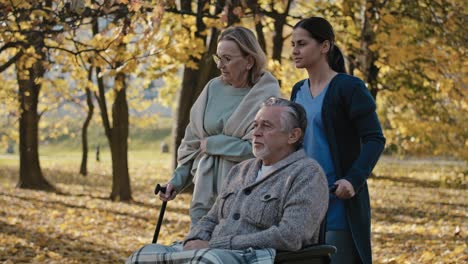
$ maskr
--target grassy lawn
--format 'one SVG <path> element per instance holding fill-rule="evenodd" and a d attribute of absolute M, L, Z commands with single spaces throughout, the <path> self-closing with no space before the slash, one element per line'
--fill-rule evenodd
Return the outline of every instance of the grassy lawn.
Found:
<path fill-rule="evenodd" d="M 0 263 L 121 263 L 134 249 L 151 242 L 161 203 L 153 194 L 154 183 L 167 181 L 171 174 L 171 155 L 160 153 L 159 141 L 148 147 L 143 149 L 143 144 L 129 152 L 129 162 L 134 202 L 128 203 L 111 202 L 107 199 L 111 190 L 111 168 L 109 152 L 104 148 L 101 153 L 101 162 L 96 162 L 90 151 L 89 175 L 85 177 L 78 174 L 81 155 L 78 149 L 53 146 L 46 146 L 41 149 L 41 165 L 46 178 L 58 188 L 59 192 L 55 193 L 17 189 L 15 185 L 18 178 L 18 155 L 0 155 Z M 466 191 L 467 162 L 425 159 L 401 160 L 384 156 L 379 163 L 375 171 L 376 176 L 369 180 L 371 196 L 373 223 L 373 251 L 375 263 L 467 263 L 467 232 L 468 228 L 467 213 L 468 195 Z M 188 208 L 191 196 L 184 194 L 169 204 L 160 238 L 161 243 L 168 244 L 175 240 L 182 239 L 189 227 Z"/>

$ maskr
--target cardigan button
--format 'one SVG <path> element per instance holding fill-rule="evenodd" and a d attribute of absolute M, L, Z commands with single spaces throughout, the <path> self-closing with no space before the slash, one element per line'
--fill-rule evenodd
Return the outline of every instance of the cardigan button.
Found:
<path fill-rule="evenodd" d="M 234 221 L 235 220 L 239 220 L 240 218 L 240 214 L 239 213 L 235 213 L 233 216 Z"/>
<path fill-rule="evenodd" d="M 251 194 L 251 189 L 246 189 L 245 191 L 244 189 L 244 194 L 248 196 L 249 195 Z"/>

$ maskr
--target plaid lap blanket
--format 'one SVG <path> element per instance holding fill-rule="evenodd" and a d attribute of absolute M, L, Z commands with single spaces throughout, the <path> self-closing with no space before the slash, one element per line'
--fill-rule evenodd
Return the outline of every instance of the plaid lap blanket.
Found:
<path fill-rule="evenodd" d="M 171 246 L 165 246 L 157 244 L 148 244 L 133 253 L 126 261 L 127 264 L 147 264 L 151 263 L 168 264 L 196 263 L 207 264 L 273 264 L 276 253 L 274 249 L 260 249 L 256 250 L 251 248 L 244 250 L 228 250 L 207 248 L 206 249 L 183 251 L 181 243 L 175 243 Z"/>

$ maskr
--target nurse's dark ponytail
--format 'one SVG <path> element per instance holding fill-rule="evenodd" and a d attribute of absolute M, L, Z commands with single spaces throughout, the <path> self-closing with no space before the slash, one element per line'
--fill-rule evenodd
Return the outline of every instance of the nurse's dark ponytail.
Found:
<path fill-rule="evenodd" d="M 330 49 L 327 55 L 327 59 L 328 63 L 333 70 L 339 73 L 346 73 L 345 62 L 344 57 L 341 51 L 335 44 L 335 37 L 333 29 L 330 23 L 326 19 L 319 17 L 311 17 L 309 18 L 303 19 L 297 23 L 294 27 L 294 29 L 301 28 L 309 32 L 310 36 L 316 40 L 320 43 L 322 43 L 327 40 L 330 42 Z"/>
<path fill-rule="evenodd" d="M 344 57 L 340 49 L 335 45 L 334 44 L 331 48 L 330 52 L 328 54 L 328 62 L 331 68 L 335 71 L 339 73 L 346 73 L 346 71 Z"/>

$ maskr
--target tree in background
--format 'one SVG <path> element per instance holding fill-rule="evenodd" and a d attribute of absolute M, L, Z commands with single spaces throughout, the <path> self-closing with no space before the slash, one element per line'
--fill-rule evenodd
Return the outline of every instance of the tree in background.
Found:
<path fill-rule="evenodd" d="M 210 6 L 211 1 L 207 0 L 192 1 L 190 0 L 181 0 L 179 10 L 175 6 L 169 10 L 175 16 L 188 17 L 192 20 L 191 25 L 187 25 L 188 29 L 188 36 L 193 36 L 195 41 L 198 45 L 195 52 L 189 56 L 190 63 L 184 67 L 183 75 L 180 89 L 178 93 L 173 130 L 173 147 L 174 151 L 173 166 L 176 167 L 176 153 L 181 141 L 185 134 L 185 129 L 188 124 L 190 109 L 201 92 L 206 83 L 218 73 L 216 66 L 210 57 L 215 53 L 219 30 L 215 25 L 218 16 L 222 11 L 224 1 L 215 1 L 215 8 Z M 206 24 L 211 22 L 211 26 Z"/>
<path fill-rule="evenodd" d="M 403 154 L 448 155 L 468 159 L 468 153 L 463 146 L 467 144 L 468 131 L 465 127 L 467 106 L 466 99 L 467 90 L 463 88 L 466 74 L 463 58 L 466 52 L 466 37 L 464 33 L 465 6 L 461 2 L 449 0 L 428 1 L 424 0 L 409 1 L 368 0 L 364 1 L 336 1 L 331 4 L 327 1 L 317 1 L 313 4 L 304 4 L 302 8 L 309 11 L 305 16 L 320 14 L 328 18 L 335 27 L 338 41 L 347 56 L 351 73 L 359 76 L 365 80 L 372 94 L 377 100 L 380 114 L 388 140 L 388 150 Z"/>
<path fill-rule="evenodd" d="M 0 53 L 6 59 L 0 67 L 0 72 L 4 71 L 14 64 L 18 84 L 19 116 L 19 137 L 20 171 L 18 187 L 25 188 L 52 190 L 53 186 L 44 178 L 40 166 L 38 151 L 38 125 L 40 117 L 38 110 L 38 104 L 43 78 L 46 71 L 50 66 L 48 51 L 48 39 L 55 37 L 63 31 L 63 27 L 57 27 L 62 17 L 60 12 L 64 6 L 54 5 L 52 1 L 0 1 L 0 20 L 2 24 L 0 28 L 0 36 L 2 45 Z"/>
<path fill-rule="evenodd" d="M 187 62 L 190 55 L 197 56 L 196 48 L 197 42 L 187 37 L 185 25 L 189 24 L 182 19 L 174 19 L 170 17 L 164 18 L 164 8 L 171 8 L 171 3 L 156 1 L 106 1 L 102 4 L 94 3 L 86 4 L 84 10 L 97 10 L 90 23 L 92 33 L 88 34 L 89 38 L 84 37 L 81 31 L 75 31 L 69 38 L 77 50 L 68 53 L 81 56 L 81 65 L 84 70 L 94 67 L 96 84 L 93 92 L 100 110 L 100 114 L 105 134 L 108 140 L 111 152 L 113 178 L 110 199 L 125 201 L 131 200 L 130 176 L 128 170 L 128 140 L 130 124 L 128 94 L 133 95 L 137 90 L 142 94 L 142 88 L 149 87 L 151 81 L 165 76 L 169 81 L 171 75 L 176 74 L 181 62 Z M 134 109 L 142 109 L 141 103 L 137 101 Z M 112 102 L 111 115 L 108 108 L 110 102 Z M 85 66 L 84 61 L 89 61 L 90 66 Z"/>
<path fill-rule="evenodd" d="M 221 22 L 214 26 L 219 30 L 233 23 L 240 24 L 255 29 L 259 40 L 269 57 L 269 68 L 281 82 L 283 91 L 287 95 L 293 82 L 304 76 L 283 58 L 290 58 L 289 40 L 291 28 L 301 17 L 323 16 L 330 20 L 336 29 L 338 43 L 346 55 L 350 73 L 359 76 L 366 82 L 371 93 L 377 101 L 381 117 L 384 121 L 384 129 L 389 138 L 388 151 L 405 154 L 446 155 L 456 156 L 466 159 L 468 155 L 465 147 L 468 131 L 465 127 L 467 106 L 466 99 L 467 90 L 463 88 L 466 68 L 462 59 L 466 51 L 463 25 L 465 8 L 459 1 L 449 0 L 428 1 L 424 0 L 414 1 L 361 0 L 341 1 L 267 1 L 221 1 L 210 7 L 204 1 L 184 1 L 190 8 L 196 3 L 206 8 L 193 15 L 204 17 L 206 22 L 208 17 L 218 16 Z M 189 110 L 199 92 L 210 77 L 198 74 L 198 70 L 192 70 L 195 74 L 182 85 L 176 115 L 177 120 L 174 132 L 174 151 L 178 147 L 188 121 Z M 214 66 L 207 58 L 206 61 L 198 60 L 197 69 L 208 70 Z M 207 44 L 206 57 L 214 52 L 215 48 Z M 205 29 L 203 37 L 212 40 L 205 26 L 200 29 Z M 223 6 L 223 11 L 219 13 L 219 6 Z M 204 77 L 193 80 L 198 76 Z M 436 133 L 441 130 L 445 133 Z"/>
<path fill-rule="evenodd" d="M 83 61 L 91 61 L 90 65 L 82 68 L 91 76 L 89 68 L 95 68 L 96 89 L 94 94 L 99 106 L 104 131 L 109 143 L 112 162 L 112 191 L 110 197 L 113 200 L 127 201 L 132 199 L 128 163 L 129 109 L 127 98 L 127 91 L 132 88 L 128 84 L 131 73 L 147 80 L 152 75 L 144 75 L 151 65 L 147 59 L 161 54 L 170 43 L 169 39 L 159 39 L 158 33 L 163 10 L 163 1 L 157 1 L 106 1 L 101 4 L 97 3 L 86 4 L 85 10 L 100 10 L 90 21 L 92 34 L 87 34 L 91 37 L 85 40 L 79 31 L 74 32 L 70 38 L 78 49 L 71 54 L 83 54 Z M 109 114 L 108 103 L 112 102 L 111 114 Z"/>
<path fill-rule="evenodd" d="M 184 67 L 183 80 L 178 95 L 175 114 L 175 120 L 173 132 L 173 145 L 174 153 L 172 165 L 176 166 L 177 149 L 185 133 L 185 129 L 189 121 L 190 109 L 207 82 L 219 73 L 211 57 L 216 51 L 217 41 L 220 31 L 231 25 L 243 25 L 254 29 L 262 47 L 270 58 L 268 67 L 282 84 L 292 84 L 294 80 L 291 76 L 298 76 L 288 64 L 281 66 L 283 50 L 285 39 L 283 33 L 291 18 L 289 12 L 294 1 L 290 0 L 284 1 L 260 1 L 256 0 L 248 1 L 202 1 L 181 0 L 180 9 L 174 8 L 167 10 L 167 15 L 176 16 L 195 16 L 195 26 L 188 27 L 200 45 L 198 51 L 202 50 L 201 55 L 191 56 L 189 67 Z M 271 38 L 272 42 L 266 41 L 267 38 Z"/>
<path fill-rule="evenodd" d="M 158 66 L 159 71 L 155 73 L 145 74 L 149 67 L 155 66 L 144 59 L 159 54 L 163 51 L 170 53 L 160 59 L 171 65 L 173 61 L 171 56 L 185 49 L 176 46 L 164 51 L 173 42 L 167 37 L 157 36 L 163 11 L 163 1 L 99 1 L 87 2 L 79 0 L 71 1 L 47 1 L 43 2 L 27 1 L 1 1 L 2 11 L 2 43 L 6 43 L 0 48 L 5 62 L 0 67 L 2 72 L 8 69 L 11 65 L 16 64 L 16 72 L 19 88 L 20 108 L 20 177 L 19 186 L 24 188 L 45 189 L 54 189 L 43 177 L 39 164 L 38 147 L 38 126 L 40 114 L 38 112 L 39 93 L 45 82 L 43 77 L 54 63 L 65 62 L 59 58 L 66 54 L 77 60 L 90 61 L 87 70 L 88 75 L 87 82 L 90 78 L 90 66 L 95 67 L 96 71 L 97 88 L 94 93 L 99 103 L 104 129 L 110 145 L 113 164 L 113 181 L 111 197 L 114 200 L 131 200 L 131 192 L 127 161 L 129 119 L 126 96 L 128 72 L 144 77 L 157 76 L 165 72 L 176 71 L 175 67 Z M 112 108 L 112 118 L 107 114 L 106 89 L 105 85 L 112 86 L 114 101 Z M 81 76 L 70 74 L 69 78 L 79 80 Z M 87 34 L 83 32 L 93 29 L 95 34 Z M 103 21 L 103 28 L 99 29 L 99 23 L 94 21 Z M 139 62 L 147 65 L 137 70 Z"/>
<path fill-rule="evenodd" d="M 159 90 L 160 101 L 166 105 L 175 106 L 174 141 L 174 157 L 188 121 L 190 108 L 207 82 L 219 73 L 210 56 L 215 52 L 219 32 L 229 25 L 238 24 L 254 29 L 262 46 L 269 57 L 268 68 L 280 81 L 286 98 L 294 82 L 305 75 L 290 62 L 290 35 L 294 24 L 302 17 L 323 16 L 330 20 L 336 30 L 338 43 L 347 57 L 350 72 L 365 80 L 372 94 L 376 98 L 388 141 L 388 151 L 403 154 L 449 155 L 468 159 L 467 137 L 466 64 L 463 59 L 466 51 L 464 30 L 465 6 L 456 0 L 417 1 L 357 0 L 323 1 L 263 0 L 233 1 L 183 0 L 179 1 L 107 0 L 74 0 L 14 1 L 0 0 L 0 68 L 2 83 L 0 94 L 2 111 L 8 113 L 1 132 L 2 143 L 18 137 L 20 153 L 20 188 L 53 189 L 44 178 L 39 165 L 38 146 L 41 139 L 69 133 L 68 128 L 60 125 L 73 117 L 65 117 L 55 124 L 38 123 L 44 111 L 50 113 L 65 100 L 79 103 L 87 112 L 81 130 L 83 149 L 81 172 L 86 173 L 86 131 L 93 113 L 93 101 L 97 102 L 103 127 L 110 146 L 113 165 L 113 184 L 111 198 L 117 200 L 130 200 L 131 196 L 127 157 L 129 127 L 153 123 L 157 119 L 148 115 L 143 122 L 129 116 L 130 109 L 143 109 L 148 106 L 141 101 L 142 93 L 154 80 L 164 79 L 164 87 Z M 38 132 L 50 127 L 46 134 Z"/>

